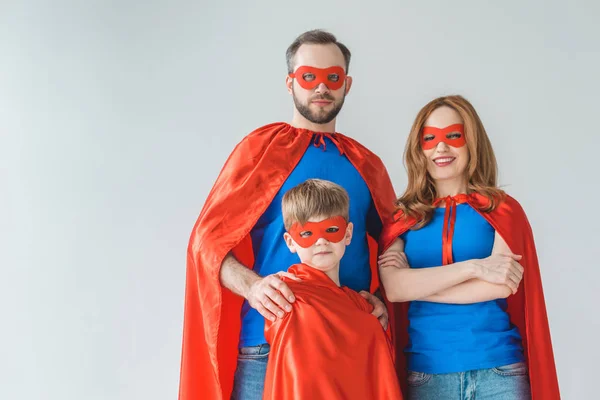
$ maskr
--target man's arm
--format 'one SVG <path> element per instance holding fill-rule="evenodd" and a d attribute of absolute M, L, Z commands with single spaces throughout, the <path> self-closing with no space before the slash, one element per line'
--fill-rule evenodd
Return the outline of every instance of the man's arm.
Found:
<path fill-rule="evenodd" d="M 251 306 L 257 310 L 264 317 L 273 321 L 278 317 L 283 317 L 285 312 L 291 311 L 291 303 L 295 301 L 293 294 L 287 285 L 279 278 L 282 276 L 290 277 L 291 279 L 300 280 L 293 275 L 285 272 L 269 275 L 263 278 L 242 264 L 230 253 L 223 260 L 220 270 L 220 280 L 222 285 L 230 290 L 234 293 L 245 298 Z"/>
<path fill-rule="evenodd" d="M 222 285 L 238 295 L 247 299 L 249 290 L 253 283 L 254 283 L 262 278 L 249 268 L 243 265 L 234 257 L 232 253 L 229 253 L 225 258 L 222 263 L 220 271 L 220 280 Z"/>

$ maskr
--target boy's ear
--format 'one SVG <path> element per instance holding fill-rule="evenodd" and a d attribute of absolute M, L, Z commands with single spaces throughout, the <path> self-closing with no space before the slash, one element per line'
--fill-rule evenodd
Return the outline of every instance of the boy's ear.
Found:
<path fill-rule="evenodd" d="M 291 253 L 296 253 L 296 249 L 295 244 L 291 236 L 288 232 L 285 232 L 283 236 L 287 246 Z"/>
<path fill-rule="evenodd" d="M 350 222 L 347 227 L 346 229 L 346 233 L 344 239 L 346 246 L 350 245 L 352 239 L 353 233 L 353 224 Z"/>

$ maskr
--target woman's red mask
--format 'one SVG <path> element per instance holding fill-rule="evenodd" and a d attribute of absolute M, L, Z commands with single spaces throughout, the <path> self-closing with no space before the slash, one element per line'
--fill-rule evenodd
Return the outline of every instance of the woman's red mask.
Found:
<path fill-rule="evenodd" d="M 464 146 L 466 143 L 464 132 L 464 124 L 454 124 L 443 128 L 437 128 L 429 126 L 425 126 L 422 131 L 421 140 L 422 148 L 425 150 L 433 149 L 441 142 L 443 142 L 450 146 L 457 148 Z"/>
<path fill-rule="evenodd" d="M 296 243 L 303 248 L 308 248 L 315 244 L 319 238 L 323 238 L 332 243 L 338 243 L 344 239 L 348 224 L 345 218 L 341 216 L 335 216 L 319 222 L 308 222 L 304 224 L 295 223 L 289 228 L 289 233 Z"/>
<path fill-rule="evenodd" d="M 331 90 L 338 90 L 344 85 L 346 78 L 346 74 L 343 68 L 338 66 L 335 66 L 323 69 L 310 66 L 301 66 L 297 68 L 295 72 L 289 74 L 289 78 L 295 78 L 301 87 L 308 90 L 312 90 L 320 84 L 323 83 Z"/>

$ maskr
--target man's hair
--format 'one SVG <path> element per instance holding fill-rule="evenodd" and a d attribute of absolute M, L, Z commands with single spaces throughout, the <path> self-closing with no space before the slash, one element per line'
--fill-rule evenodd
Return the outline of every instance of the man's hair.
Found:
<path fill-rule="evenodd" d="M 310 218 L 321 216 L 325 218 L 337 216 L 343 216 L 348 222 L 349 214 L 349 197 L 345 189 L 334 183 L 326 180 L 316 179 L 309 179 L 286 192 L 282 200 L 282 210 L 285 229 L 289 230 L 292 225 L 297 222 L 304 225 Z"/>
<path fill-rule="evenodd" d="M 294 69 L 294 58 L 300 46 L 304 44 L 336 44 L 341 51 L 344 57 L 346 65 L 346 73 L 348 73 L 351 56 L 350 50 L 343 44 L 337 41 L 336 37 L 332 34 L 323 30 L 318 29 L 305 32 L 298 36 L 292 44 L 288 48 L 286 52 L 286 57 L 288 73 L 293 73 Z"/>

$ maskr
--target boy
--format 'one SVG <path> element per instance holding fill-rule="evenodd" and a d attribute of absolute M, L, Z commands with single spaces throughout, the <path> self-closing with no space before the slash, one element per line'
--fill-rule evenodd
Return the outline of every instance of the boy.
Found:
<path fill-rule="evenodd" d="M 288 248 L 299 256 L 301 263 L 290 267 L 287 272 L 296 276 L 296 280 L 287 274 L 281 275 L 296 296 L 292 311 L 274 321 L 266 320 L 265 336 L 270 345 L 263 399 L 402 399 L 394 367 L 390 342 L 377 318 L 370 314 L 373 306 L 357 293 L 345 287 L 340 287 L 339 278 L 340 261 L 352 238 L 353 224 L 348 222 L 349 208 L 349 197 L 341 186 L 325 180 L 310 179 L 288 191 L 282 199 L 282 210 L 286 232 L 284 238 Z"/>

